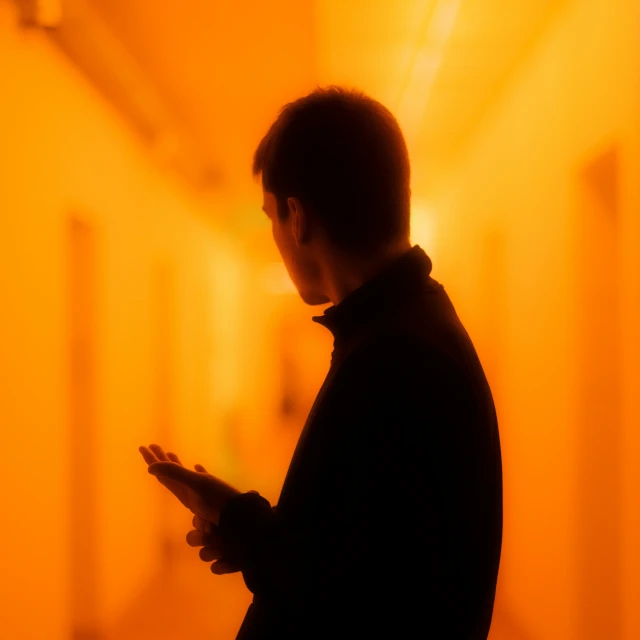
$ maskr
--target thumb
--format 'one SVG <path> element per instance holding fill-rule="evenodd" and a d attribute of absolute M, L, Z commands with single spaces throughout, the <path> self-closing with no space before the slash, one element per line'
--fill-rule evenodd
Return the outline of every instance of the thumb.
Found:
<path fill-rule="evenodd" d="M 174 462 L 159 462 L 149 465 L 148 470 L 150 474 L 154 475 L 160 479 L 164 478 L 178 481 L 194 489 L 198 488 L 201 484 L 202 480 L 202 474 L 190 470 Z"/>

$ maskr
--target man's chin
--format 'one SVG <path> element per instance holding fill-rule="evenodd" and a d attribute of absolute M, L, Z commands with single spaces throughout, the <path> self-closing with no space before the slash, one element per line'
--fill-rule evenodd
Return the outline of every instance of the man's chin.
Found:
<path fill-rule="evenodd" d="M 304 292 L 299 292 L 302 299 L 307 305 L 313 306 L 317 306 L 329 303 L 332 301 L 324 294 L 319 294 Z"/>

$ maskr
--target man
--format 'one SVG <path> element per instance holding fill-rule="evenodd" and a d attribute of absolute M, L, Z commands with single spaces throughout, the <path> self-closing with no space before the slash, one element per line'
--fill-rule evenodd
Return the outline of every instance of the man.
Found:
<path fill-rule="evenodd" d="M 150 471 L 193 511 L 195 530 L 187 535 L 191 546 L 202 546 L 201 559 L 211 562 L 214 574 L 241 570 L 254 599 L 237 638 L 244 640 L 300 638 L 418 638 L 479 640 L 487 637 L 492 616 L 502 537 L 502 477 L 498 425 L 490 389 L 474 348 L 442 285 L 430 277 L 432 262 L 423 250 L 409 243 L 410 172 L 407 148 L 396 120 L 384 106 L 356 91 L 331 86 L 286 105 L 256 150 L 253 169 L 263 182 L 264 210 L 272 222 L 273 239 L 303 300 L 311 305 L 333 302 L 323 315 L 312 318 L 334 333 L 331 367 L 303 429 L 276 508 L 256 492 L 242 494 L 197 466 L 192 472 L 156 445 L 141 448 Z"/>

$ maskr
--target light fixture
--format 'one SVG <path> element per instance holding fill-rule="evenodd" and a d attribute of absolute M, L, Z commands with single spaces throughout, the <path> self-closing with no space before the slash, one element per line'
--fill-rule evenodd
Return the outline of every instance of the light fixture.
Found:
<path fill-rule="evenodd" d="M 43 29 L 51 39 L 85 75 L 110 103 L 114 105 L 145 141 L 153 155 L 160 163 L 179 172 L 193 185 L 200 188 L 211 188 L 220 178 L 220 172 L 208 163 L 191 135 L 187 133 L 145 71 L 87 0 L 16 0 L 22 24 L 27 27 Z"/>
<path fill-rule="evenodd" d="M 405 137 L 410 148 L 414 145 L 419 131 L 423 115 L 426 110 L 430 97 L 433 85 L 441 65 L 443 56 L 454 26 L 461 0 L 439 0 L 427 20 L 408 75 L 407 81 L 400 96 L 397 112 Z"/>

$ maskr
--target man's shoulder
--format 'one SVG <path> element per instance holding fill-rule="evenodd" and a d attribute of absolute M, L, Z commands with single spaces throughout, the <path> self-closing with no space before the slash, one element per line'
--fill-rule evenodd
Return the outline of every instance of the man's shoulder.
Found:
<path fill-rule="evenodd" d="M 357 368 L 371 376 L 382 377 L 386 379 L 394 377 L 406 378 L 408 376 L 440 376 L 461 371 L 457 361 L 445 346 L 426 336 L 398 329 L 386 329 L 370 336 L 354 349 L 349 358 L 351 368 Z"/>
<path fill-rule="evenodd" d="M 336 382 L 337 388 L 349 398 L 349 403 L 342 406 L 365 407 L 368 412 L 380 418 L 393 416 L 393 423 L 397 426 L 405 419 L 406 425 L 414 425 L 417 421 L 431 419 L 440 412 L 449 420 L 466 417 L 474 405 L 474 394 L 470 378 L 454 357 L 438 344 L 418 336 L 401 332 L 386 332 L 372 337 L 357 348 L 345 362 Z M 388 424 L 382 420 L 379 425 Z"/>

